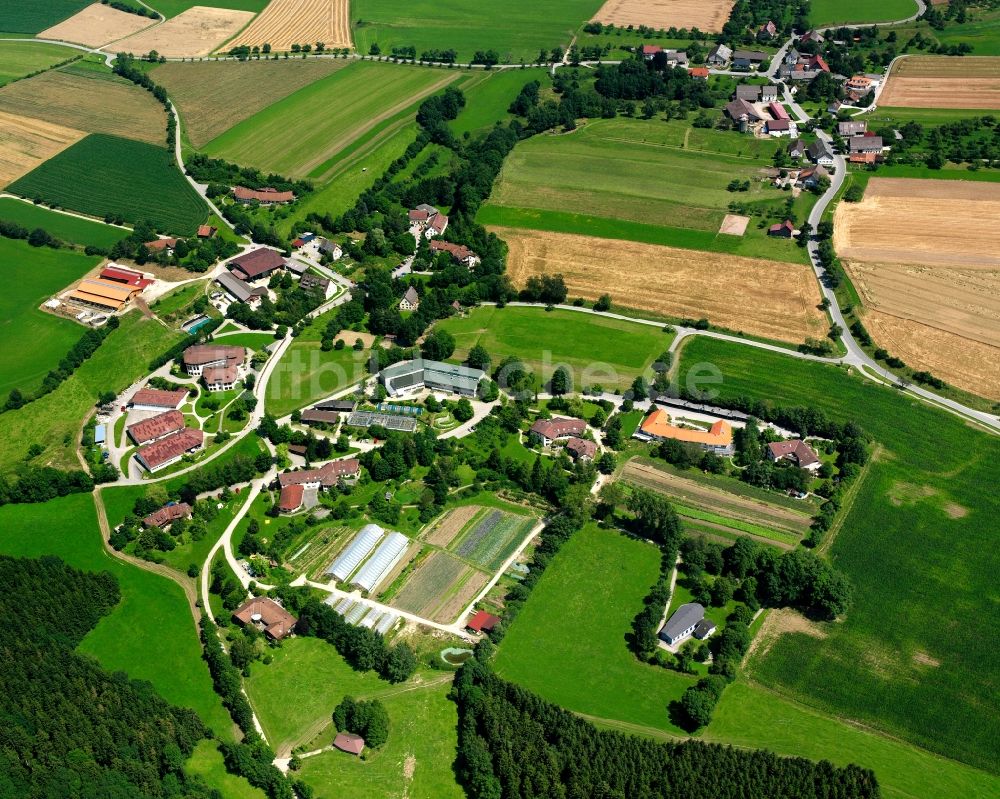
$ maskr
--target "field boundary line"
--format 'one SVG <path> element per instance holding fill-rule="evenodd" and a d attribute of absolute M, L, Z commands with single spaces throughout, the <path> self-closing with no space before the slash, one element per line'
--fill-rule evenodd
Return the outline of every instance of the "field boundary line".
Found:
<path fill-rule="evenodd" d="M 880 460 L 885 448 L 880 444 L 876 444 L 868 460 L 862 468 L 861 473 L 848 490 L 840 509 L 838 517 L 828 531 L 822 542 L 816 549 L 817 555 L 826 555 L 840 532 L 847 517 L 852 510 L 861 486 L 867 480 L 870 475 L 872 465 Z"/>

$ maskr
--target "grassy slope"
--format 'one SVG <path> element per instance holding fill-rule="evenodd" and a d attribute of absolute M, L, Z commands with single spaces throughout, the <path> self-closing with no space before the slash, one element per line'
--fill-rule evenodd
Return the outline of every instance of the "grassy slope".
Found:
<path fill-rule="evenodd" d="M 681 377 L 690 363 L 716 363 L 726 378 L 717 388 L 725 396 L 748 394 L 784 404 L 819 407 L 838 419 L 855 419 L 887 450 L 867 476 L 830 552 L 836 566 L 848 574 L 855 587 L 855 602 L 845 621 L 829 628 L 825 640 L 798 634 L 781 638 L 767 654 L 750 665 L 755 678 L 838 715 L 859 719 L 938 752 L 983 768 L 996 768 L 1000 721 L 990 709 L 1000 678 L 990 647 L 982 646 L 982 634 L 1000 624 L 997 607 L 989 596 L 1000 562 L 991 540 L 991 522 L 1000 512 L 1000 499 L 984 487 L 1000 483 L 1000 443 L 956 419 L 893 391 L 848 375 L 836 368 L 802 362 L 706 339 L 696 339 L 683 348 Z M 925 665 L 927 656 L 941 665 Z"/>
<path fill-rule="evenodd" d="M 970 20 L 963 24 L 957 24 L 949 23 L 944 31 L 933 31 L 934 37 L 946 44 L 957 44 L 965 42 L 973 46 L 975 56 L 1000 56 L 1000 9 L 990 11 L 978 9 L 970 15 Z"/>
<path fill-rule="evenodd" d="M 496 49 L 503 63 L 532 62 L 541 48 L 548 50 L 558 45 L 567 46 L 575 31 L 601 7 L 601 0 L 551 0 L 542 4 L 531 0 L 515 0 L 496 6 L 470 5 L 462 0 L 410 0 L 358 0 L 352 5 L 353 35 L 358 52 L 367 53 L 371 44 L 377 42 L 385 54 L 394 46 L 414 46 L 418 54 L 427 49 L 456 49 L 461 62 L 469 61 L 476 50 Z"/>
<path fill-rule="evenodd" d="M 881 22 L 902 19 L 912 16 L 918 11 L 914 0 L 881 0 L 877 3 L 872 3 L 865 0 L 811 0 L 810 22 L 817 27 L 839 24 Z"/>
<path fill-rule="evenodd" d="M 266 795 L 261 789 L 252 787 L 242 778 L 227 772 L 221 752 L 213 741 L 206 740 L 199 743 L 185 765 L 185 772 L 190 775 L 200 777 L 211 787 L 221 792 L 221 799 L 266 799 Z"/>
<path fill-rule="evenodd" d="M 465 317 L 453 317 L 438 323 L 439 327 L 451 333 L 456 339 L 455 359 L 463 359 L 475 343 L 480 343 L 490 352 L 495 367 L 508 355 L 517 355 L 546 380 L 558 365 L 565 363 L 578 386 L 596 383 L 609 387 L 630 385 L 633 379 L 669 347 L 671 337 L 655 327 L 563 310 L 547 312 L 542 308 L 510 307 L 499 309 L 488 306 L 474 309 Z"/>
<path fill-rule="evenodd" d="M 0 350 L 0 396 L 5 398 L 11 389 L 17 388 L 26 393 L 35 390 L 49 370 L 53 369 L 85 332 L 85 328 L 70 320 L 53 316 L 38 309 L 39 304 L 80 277 L 95 266 L 99 259 L 71 251 L 32 247 L 23 241 L 0 238 L 0 267 L 7 288 L 0 296 L 0 327 L 4 345 Z M 0 218 L 8 218 L 0 208 Z"/>
<path fill-rule="evenodd" d="M 208 213 L 208 208 L 177 168 L 171 154 L 165 148 L 106 134 L 92 134 L 42 164 L 8 187 L 10 192 L 100 217 L 118 213 L 129 223 L 147 219 L 164 231 L 180 235 L 192 235 Z M 100 174 L 101 180 L 93 181 L 94 174 Z"/>
<path fill-rule="evenodd" d="M 538 80 L 545 85 L 547 70 L 543 68 L 530 68 L 523 70 L 508 70 L 485 73 L 486 79 L 465 91 L 467 103 L 458 118 L 449 124 L 451 128 L 458 136 L 468 132 L 473 133 L 490 128 L 498 121 L 504 122 L 513 117 L 506 111 L 524 85 L 533 80 Z"/>
<path fill-rule="evenodd" d="M 79 468 L 74 453 L 83 419 L 90 412 L 101 390 L 122 390 L 147 371 L 149 360 L 166 350 L 180 338 L 176 332 L 167 330 L 155 321 L 142 319 L 136 312 L 122 318 L 121 327 L 109 336 L 95 354 L 55 391 L 16 411 L 0 414 L 0 473 L 7 474 L 14 472 L 32 442 L 39 442 L 47 447 L 36 463 L 53 465 L 63 468 Z"/>
<path fill-rule="evenodd" d="M 0 30 L 17 33 L 37 33 L 69 17 L 89 4 L 91 0 L 47 0 L 35 2 L 24 2 L 24 0 L 0 0 Z M 64 53 L 69 52 L 66 48 L 60 50 Z M 1 57 L 0 61 L 7 61 Z"/>
<path fill-rule="evenodd" d="M 667 704 L 681 695 L 693 679 L 675 672 L 640 663 L 626 647 L 625 637 L 659 571 L 659 551 L 650 545 L 589 524 L 565 544 L 535 588 L 530 599 L 506 635 L 496 658 L 497 673 L 568 709 L 603 719 L 619 720 L 639 727 L 681 733 L 668 719 Z"/>
<path fill-rule="evenodd" d="M 449 76 L 441 70 L 370 63 L 357 63 L 305 87 L 233 127 L 207 144 L 204 149 L 208 154 L 292 176 L 327 179 L 328 162 L 334 159 L 338 151 L 362 134 L 362 130 L 377 114 L 401 105 L 399 111 L 415 102 L 415 96 Z M 290 141 L 287 135 L 290 120 L 300 120 L 295 137 Z"/>
<path fill-rule="evenodd" d="M 202 0 L 152 0 L 146 4 L 156 9 L 167 18 L 175 17 L 192 7 L 206 5 Z M 258 13 L 266 7 L 270 0 L 212 0 L 211 7 L 216 8 L 249 11 Z"/>
<path fill-rule="evenodd" d="M 0 550 L 9 555 L 36 557 L 47 554 L 57 555 L 73 566 L 92 571 L 107 570 L 116 576 L 121 586 L 124 601 L 82 641 L 80 650 L 94 656 L 109 670 L 124 670 L 133 678 L 149 680 L 164 698 L 178 705 L 193 708 L 217 734 L 228 735 L 232 723 L 213 690 L 208 670 L 201 659 L 201 651 L 192 617 L 179 587 L 166 579 L 113 559 L 103 551 L 92 496 L 74 495 L 38 505 L 9 505 L 0 507 Z"/>
<path fill-rule="evenodd" d="M 0 197 L 0 219 L 17 223 L 29 229 L 41 227 L 56 237 L 63 241 L 83 246 L 91 245 L 103 248 L 110 248 L 130 232 L 98 222 L 82 219 L 55 212 L 41 206 L 32 205 L 10 197 Z"/>
<path fill-rule="evenodd" d="M 22 77 L 44 69 L 73 57 L 78 52 L 61 46 L 39 43 L 12 41 L 0 42 L 0 86 Z M 7 30 L 3 17 L 5 3 L 0 0 L 0 28 Z"/>

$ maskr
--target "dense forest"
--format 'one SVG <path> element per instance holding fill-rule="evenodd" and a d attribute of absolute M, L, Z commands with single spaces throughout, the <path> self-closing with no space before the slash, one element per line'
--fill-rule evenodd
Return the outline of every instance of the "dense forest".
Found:
<path fill-rule="evenodd" d="M 854 765 L 839 769 L 826 761 L 816 763 L 800 758 L 783 758 L 767 751 L 748 751 L 694 741 L 667 744 L 618 732 L 598 730 L 587 721 L 495 676 L 489 667 L 472 658 L 458 673 L 453 693 L 459 705 L 459 775 L 470 799 L 547 799 L 673 799 L 839 799 L 844 796 L 859 799 L 881 796 L 874 773 Z"/>

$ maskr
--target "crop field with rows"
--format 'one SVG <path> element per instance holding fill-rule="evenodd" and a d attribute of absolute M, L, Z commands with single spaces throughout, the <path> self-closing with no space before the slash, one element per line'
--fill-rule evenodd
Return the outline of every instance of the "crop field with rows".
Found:
<path fill-rule="evenodd" d="M 534 520 L 493 509 L 482 509 L 468 524 L 452 550 L 461 557 L 474 562 L 491 571 L 495 570 L 507 559 L 534 524 Z"/>

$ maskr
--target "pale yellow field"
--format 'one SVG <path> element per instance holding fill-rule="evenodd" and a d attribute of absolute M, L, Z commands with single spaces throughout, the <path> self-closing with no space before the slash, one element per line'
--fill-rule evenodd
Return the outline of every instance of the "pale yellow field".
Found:
<path fill-rule="evenodd" d="M 154 24 L 156 20 L 121 11 L 100 3 L 94 3 L 67 19 L 39 34 L 39 38 L 52 39 L 82 44 L 93 47 L 99 47 L 122 38 L 132 35 Z"/>
<path fill-rule="evenodd" d="M 1000 57 L 909 56 L 897 62 L 879 99 L 880 106 L 928 108 L 984 109 L 1000 110 Z"/>
<path fill-rule="evenodd" d="M 33 169 L 44 161 L 60 152 L 83 137 L 85 133 L 81 131 L 37 119 L 0 112 L 0 188 L 4 187 Z"/>
<path fill-rule="evenodd" d="M 533 275 L 562 273 L 571 295 L 593 300 L 608 292 L 616 304 L 681 318 L 707 318 L 711 323 L 766 338 L 798 343 L 809 337 L 821 338 L 827 331 L 827 318 L 818 308 L 821 299 L 818 285 L 809 266 L 577 235 L 499 228 L 494 231 L 509 245 L 508 274 L 519 288 Z"/>
<path fill-rule="evenodd" d="M 620 27 L 646 25 L 653 28 L 696 28 L 705 32 L 719 32 L 727 20 L 735 0 L 606 0 L 593 19 L 605 23 L 612 23 Z"/>
<path fill-rule="evenodd" d="M 327 48 L 352 46 L 349 17 L 349 0 L 272 0 L 263 11 L 229 46 L 270 44 L 273 50 L 289 50 L 293 44 L 312 44 L 323 42 Z"/>
<path fill-rule="evenodd" d="M 255 16 L 250 12 L 195 6 L 162 24 L 139 33 L 117 42 L 113 49 L 117 52 L 130 52 L 136 55 L 143 55 L 153 50 L 168 57 L 195 57 L 207 55 L 219 48 L 241 30 Z"/>

